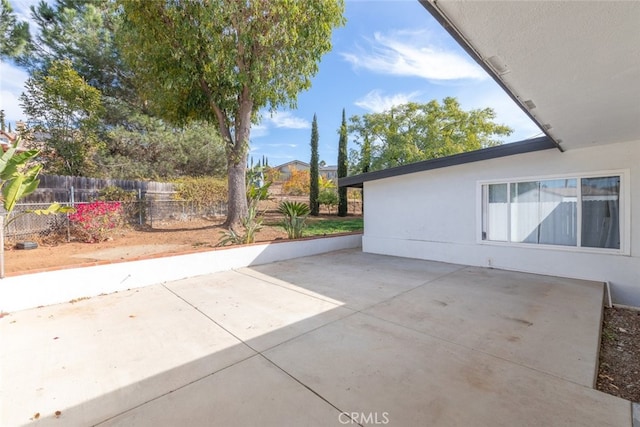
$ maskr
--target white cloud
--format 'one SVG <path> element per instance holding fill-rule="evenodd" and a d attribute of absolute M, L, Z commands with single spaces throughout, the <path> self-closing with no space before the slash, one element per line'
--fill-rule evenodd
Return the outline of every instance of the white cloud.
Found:
<path fill-rule="evenodd" d="M 285 143 L 275 143 L 273 144 L 264 144 L 265 146 L 272 147 L 279 147 L 296 148 L 297 146 L 297 144 Z"/>
<path fill-rule="evenodd" d="M 471 60 L 455 52 L 447 50 L 430 43 L 427 32 L 394 31 L 386 35 L 379 32 L 374 33 L 374 40 L 366 39 L 368 44 L 366 49 L 358 48 L 356 52 L 341 53 L 342 57 L 356 68 L 361 68 L 382 74 L 418 77 L 433 81 L 444 81 L 464 79 L 482 80 L 487 78 L 486 72 Z"/>
<path fill-rule="evenodd" d="M 28 77 L 28 73 L 6 62 L 0 62 L 0 109 L 5 111 L 6 121 L 13 122 L 23 119 L 27 119 L 19 104 L 19 97 L 24 90 L 24 84 Z"/>
<path fill-rule="evenodd" d="M 30 25 L 34 22 L 31 18 L 30 6 L 37 6 L 40 0 L 15 0 L 10 2 L 12 9 L 18 19 L 21 20 L 29 21 Z M 51 4 L 51 1 L 47 1 L 45 2 Z"/>
<path fill-rule="evenodd" d="M 294 116 L 291 112 L 287 111 L 277 111 L 267 118 L 271 124 L 272 124 L 277 128 L 304 129 L 311 129 L 311 123 L 304 119 Z"/>
<path fill-rule="evenodd" d="M 12 7 L 16 17 L 18 21 L 26 21 L 29 25 L 30 32 L 33 38 L 35 37 L 39 31 L 39 28 L 36 21 L 33 19 L 32 14 L 30 9 L 32 6 L 37 8 L 41 0 L 11 0 L 10 3 Z M 45 0 L 45 2 L 51 6 L 53 6 L 53 0 Z"/>
<path fill-rule="evenodd" d="M 301 129 L 311 129 L 311 123 L 304 119 L 295 116 L 289 111 L 277 111 L 273 113 L 262 112 L 262 116 L 263 118 L 260 124 L 251 126 L 251 138 L 258 138 L 266 136 L 270 134 L 270 128 Z M 288 143 L 284 145 L 293 148 Z"/>
<path fill-rule="evenodd" d="M 354 102 L 354 104 L 362 108 L 376 113 L 388 110 L 394 106 L 408 103 L 421 94 L 419 92 L 403 93 L 399 93 L 388 96 L 383 96 L 379 90 L 373 90 L 368 93 L 362 98 Z"/>
<path fill-rule="evenodd" d="M 269 131 L 267 126 L 263 124 L 255 124 L 251 126 L 251 138 L 257 138 L 265 136 L 269 134 Z"/>

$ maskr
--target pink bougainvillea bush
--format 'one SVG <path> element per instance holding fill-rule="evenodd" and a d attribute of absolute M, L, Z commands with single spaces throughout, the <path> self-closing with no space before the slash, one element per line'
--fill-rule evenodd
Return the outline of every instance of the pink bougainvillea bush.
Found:
<path fill-rule="evenodd" d="M 95 201 L 90 203 L 77 205 L 75 213 L 69 215 L 69 219 L 71 224 L 74 235 L 79 239 L 85 242 L 91 243 L 104 241 L 109 239 L 114 232 L 124 227 L 124 219 L 122 206 L 120 202 Z"/>

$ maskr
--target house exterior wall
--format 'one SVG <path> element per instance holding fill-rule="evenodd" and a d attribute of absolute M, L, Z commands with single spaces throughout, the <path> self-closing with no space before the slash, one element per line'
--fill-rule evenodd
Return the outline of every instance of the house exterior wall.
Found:
<path fill-rule="evenodd" d="M 324 178 L 329 180 L 333 180 L 338 178 L 337 173 L 337 166 L 335 167 L 320 167 L 319 170 L 319 175 L 324 177 Z"/>
<path fill-rule="evenodd" d="M 371 181 L 364 182 L 365 200 L 363 250 L 367 252 L 527 272 L 610 282 L 613 301 L 620 304 L 640 306 L 640 140 L 573 150 L 561 153 L 557 150 L 547 150 L 466 164 Z M 608 171 L 620 171 L 626 173 L 621 196 L 621 211 L 626 212 L 627 224 L 623 223 L 623 253 L 604 253 L 564 247 L 541 247 L 534 245 L 485 242 L 481 241 L 481 206 L 480 185 L 482 181 L 536 178 L 574 174 L 578 175 Z"/>

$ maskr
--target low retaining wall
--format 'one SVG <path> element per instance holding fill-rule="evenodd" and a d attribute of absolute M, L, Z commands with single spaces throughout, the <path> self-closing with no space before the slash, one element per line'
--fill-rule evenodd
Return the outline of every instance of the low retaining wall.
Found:
<path fill-rule="evenodd" d="M 8 277 L 0 280 L 0 311 L 9 312 L 66 302 L 83 297 L 89 297 L 212 273 L 324 253 L 344 249 L 361 247 L 362 234 L 349 234 L 332 237 L 316 238 L 292 241 L 285 241 L 226 248 L 173 256 L 67 269 Z"/>

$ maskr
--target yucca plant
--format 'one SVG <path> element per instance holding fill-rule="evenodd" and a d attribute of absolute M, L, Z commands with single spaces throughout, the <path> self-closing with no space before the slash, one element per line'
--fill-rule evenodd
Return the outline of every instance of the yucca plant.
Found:
<path fill-rule="evenodd" d="M 254 243 L 256 235 L 262 228 L 262 219 L 259 215 L 258 202 L 262 200 L 267 200 L 269 196 L 268 190 L 270 182 L 260 187 L 251 182 L 247 189 L 248 209 L 247 215 L 240 220 L 244 229 L 244 233 L 240 233 L 231 229 L 221 232 L 222 236 L 217 245 L 218 246 L 225 246 L 228 244 L 237 244 L 237 245 Z"/>
<path fill-rule="evenodd" d="M 280 203 L 278 211 L 284 215 L 283 227 L 284 227 L 289 239 L 293 239 L 302 237 L 302 233 L 305 226 L 306 219 L 310 212 L 309 206 L 305 203 L 293 201 L 284 201 Z"/>

